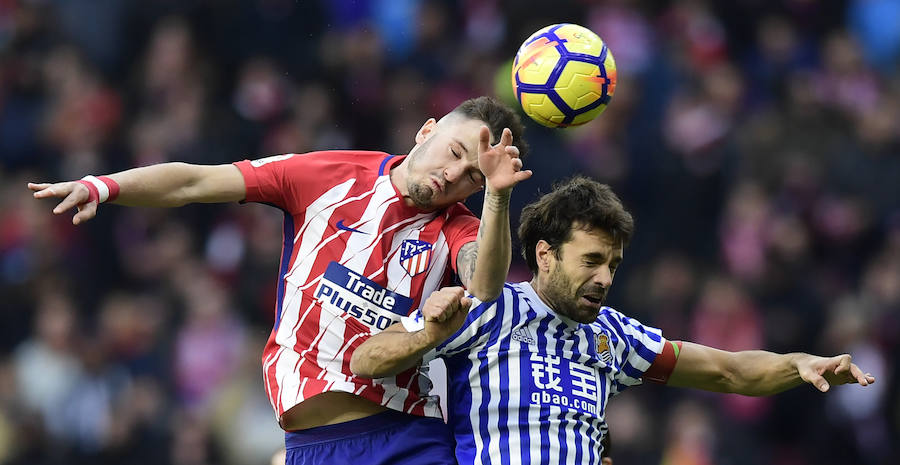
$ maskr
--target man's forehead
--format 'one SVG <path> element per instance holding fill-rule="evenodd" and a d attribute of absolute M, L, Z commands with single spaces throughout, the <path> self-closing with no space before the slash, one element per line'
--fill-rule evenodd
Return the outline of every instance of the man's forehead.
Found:
<path fill-rule="evenodd" d="M 467 139 L 472 139 L 466 143 L 478 143 L 480 136 L 480 128 L 488 125 L 483 121 L 457 113 L 450 113 L 441 118 L 438 125 L 450 132 L 452 136 L 463 137 Z M 493 139 L 493 135 L 491 132 L 491 138 Z M 492 139 L 491 144 L 495 143 Z"/>
<path fill-rule="evenodd" d="M 610 254 L 614 257 L 621 256 L 624 248 L 621 240 L 616 240 L 611 234 L 604 230 L 596 228 L 586 227 L 575 225 L 573 229 L 571 237 L 567 243 L 579 248 L 579 252 L 583 254 L 588 254 L 601 253 L 605 255 Z"/>

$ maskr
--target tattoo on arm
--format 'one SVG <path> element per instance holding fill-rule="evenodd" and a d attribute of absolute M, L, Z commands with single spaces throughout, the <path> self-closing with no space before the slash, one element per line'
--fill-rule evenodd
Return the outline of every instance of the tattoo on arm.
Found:
<path fill-rule="evenodd" d="M 463 284 L 468 288 L 474 274 L 476 261 L 478 252 L 478 243 L 475 241 L 471 241 L 461 247 L 457 259 L 457 265 L 458 273 Z"/>
<path fill-rule="evenodd" d="M 509 210 L 509 205 L 510 193 L 498 194 L 494 193 L 490 193 L 484 197 L 484 208 L 488 209 L 493 212 L 502 213 Z"/>
<path fill-rule="evenodd" d="M 483 223 L 478 231 L 478 241 L 472 241 L 462 246 L 457 257 L 457 268 L 460 279 L 463 285 L 468 289 L 474 276 L 479 247 L 478 244 L 485 234 L 485 228 Z M 509 206 L 510 193 L 491 193 L 486 194 L 483 206 L 484 209 L 496 214 L 508 214 Z"/>

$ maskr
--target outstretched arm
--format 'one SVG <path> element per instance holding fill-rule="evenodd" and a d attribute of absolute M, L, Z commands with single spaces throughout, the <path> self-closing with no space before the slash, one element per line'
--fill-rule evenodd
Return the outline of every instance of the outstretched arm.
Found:
<path fill-rule="evenodd" d="M 511 257 L 511 246 L 509 210 L 509 201 L 513 187 L 518 183 L 532 176 L 531 170 L 523 170 L 518 148 L 513 145 L 512 134 L 509 129 L 504 129 L 499 143 L 493 147 L 489 146 L 490 132 L 487 127 L 482 127 L 480 136 L 479 155 L 479 167 L 485 177 L 485 196 L 477 241 L 468 243 L 461 248 L 457 258 L 457 268 L 462 282 L 471 294 L 483 302 L 496 299 L 501 293 L 509 268 Z"/>
<path fill-rule="evenodd" d="M 425 354 L 455 333 L 465 320 L 471 301 L 460 287 L 449 287 L 436 291 L 430 295 L 422 308 L 422 313 L 425 320 L 424 328 L 418 331 L 410 332 L 400 323 L 396 323 L 368 339 L 353 352 L 349 368 L 355 375 L 367 378 L 377 378 L 396 375 L 416 365 Z"/>
<path fill-rule="evenodd" d="M 141 167 L 113 174 L 108 176 L 119 185 L 119 196 L 113 203 L 130 206 L 161 207 L 175 207 L 197 202 L 207 203 L 239 201 L 245 199 L 245 185 L 243 177 L 237 167 L 231 164 L 207 166 L 175 162 Z M 89 201 L 89 189 L 77 181 L 55 183 L 29 183 L 28 188 L 34 191 L 34 198 L 59 198 L 64 199 L 52 210 L 56 214 L 61 214 L 73 208 L 77 208 L 78 212 L 73 218 L 73 224 L 79 224 L 96 216 L 97 201 Z"/>
<path fill-rule="evenodd" d="M 830 357 L 823 357 L 802 353 L 779 354 L 757 350 L 752 351 L 730 352 L 684 341 L 668 382 L 671 386 L 696 388 L 710 391 L 757 396 L 772 395 L 800 385 L 806 381 L 824 393 L 833 385 L 856 383 L 865 386 L 875 382 L 874 376 L 862 372 L 858 366 L 851 361 L 851 356 L 847 354 Z"/>

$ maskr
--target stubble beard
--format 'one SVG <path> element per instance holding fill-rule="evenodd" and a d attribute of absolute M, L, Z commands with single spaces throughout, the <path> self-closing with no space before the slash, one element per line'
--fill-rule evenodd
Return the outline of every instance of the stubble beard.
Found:
<path fill-rule="evenodd" d="M 408 155 L 410 158 L 407 173 L 407 191 L 410 199 L 419 209 L 429 209 L 433 208 L 433 201 L 434 191 L 430 186 L 415 180 L 413 174 L 420 157 L 424 156 L 434 139 L 430 138 L 424 142 L 412 153 Z"/>
<path fill-rule="evenodd" d="M 597 312 L 589 314 L 583 311 L 579 305 L 581 288 L 571 292 L 572 286 L 570 280 L 560 268 L 556 268 L 550 274 L 544 294 L 549 302 L 552 309 L 558 313 L 572 319 L 585 324 L 593 322 L 596 318 Z M 598 308 L 602 306 L 604 302 L 601 302 Z"/>
<path fill-rule="evenodd" d="M 432 202 L 433 192 L 431 188 L 410 181 L 407 186 L 409 198 L 419 209 L 428 209 L 432 208 Z"/>
<path fill-rule="evenodd" d="M 559 268 L 555 268 L 550 274 L 544 293 L 551 307 L 558 313 L 570 317 L 575 313 L 573 307 L 573 300 L 565 298 L 570 286 L 569 280 Z"/>

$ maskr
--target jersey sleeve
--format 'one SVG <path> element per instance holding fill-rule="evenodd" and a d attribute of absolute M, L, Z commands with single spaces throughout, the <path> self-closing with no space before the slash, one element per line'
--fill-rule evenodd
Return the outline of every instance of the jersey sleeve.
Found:
<path fill-rule="evenodd" d="M 478 230 L 480 225 L 480 221 L 474 214 L 461 204 L 457 204 L 450 208 L 448 212 L 449 217 L 442 229 L 450 249 L 451 266 L 454 272 L 458 274 L 457 263 L 458 254 L 461 247 L 467 243 L 477 240 Z"/>
<path fill-rule="evenodd" d="M 233 163 L 244 177 L 246 192 L 245 201 L 271 204 L 292 213 L 297 213 L 303 210 L 324 179 L 330 179 L 329 167 L 334 165 L 327 152 L 312 152 L 304 154 L 286 154 L 272 156 L 255 160 L 246 160 Z"/>
<path fill-rule="evenodd" d="M 468 314 L 460 329 L 443 342 L 423 356 L 423 361 L 428 362 L 438 357 L 447 358 L 484 345 L 495 331 L 499 320 L 497 313 L 499 308 L 503 308 L 503 302 L 509 298 L 510 291 L 506 287 L 500 297 L 496 300 L 489 302 L 482 302 L 470 295 L 466 295 L 473 301 Z M 401 321 L 405 328 L 411 332 L 420 330 L 424 328 L 424 320 L 420 308 L 409 317 L 404 317 Z"/>
<path fill-rule="evenodd" d="M 637 320 L 628 317 L 615 310 L 607 308 L 600 315 L 603 325 L 613 331 L 617 340 L 611 348 L 615 356 L 618 369 L 614 373 L 613 394 L 620 392 L 629 386 L 641 384 L 643 375 L 651 366 L 658 354 L 662 352 L 665 340 L 660 329 L 644 325 Z"/>

